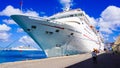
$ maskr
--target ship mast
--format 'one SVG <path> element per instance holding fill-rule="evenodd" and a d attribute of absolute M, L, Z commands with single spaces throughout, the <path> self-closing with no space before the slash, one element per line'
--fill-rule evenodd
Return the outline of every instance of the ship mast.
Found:
<path fill-rule="evenodd" d="M 23 1 L 23 0 L 21 0 L 20 3 L 20 9 L 22 13 Z"/>
<path fill-rule="evenodd" d="M 62 10 L 64 11 L 69 11 L 70 9 L 71 8 L 67 7 Z"/>

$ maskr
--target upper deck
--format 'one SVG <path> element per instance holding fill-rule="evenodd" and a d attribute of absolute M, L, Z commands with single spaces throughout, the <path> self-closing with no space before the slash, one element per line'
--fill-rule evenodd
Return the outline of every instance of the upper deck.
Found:
<path fill-rule="evenodd" d="M 54 16 L 48 17 L 52 20 L 64 18 L 71 17 L 84 16 L 85 16 L 85 15 L 81 9 L 74 9 L 76 10 L 72 10 L 60 12 L 56 14 L 52 15 Z"/>

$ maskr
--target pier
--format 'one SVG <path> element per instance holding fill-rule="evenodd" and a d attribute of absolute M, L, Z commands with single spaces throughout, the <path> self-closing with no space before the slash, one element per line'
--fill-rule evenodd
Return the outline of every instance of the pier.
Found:
<path fill-rule="evenodd" d="M 99 54 L 97 58 L 98 58 L 98 63 L 96 64 L 95 65 L 92 61 L 91 54 L 89 53 L 85 54 L 82 54 L 69 56 L 55 57 L 44 59 L 34 60 L 30 60 L 15 62 L 4 63 L 0 64 L 0 68 L 120 68 L 120 56 L 119 54 L 105 53 Z"/>
<path fill-rule="evenodd" d="M 105 53 L 104 53 L 98 56 L 98 59 L 97 62 L 98 60 L 97 64 L 93 63 L 92 64 L 92 59 L 90 58 L 84 61 L 71 65 L 65 68 L 120 68 L 120 55 L 119 54 Z"/>

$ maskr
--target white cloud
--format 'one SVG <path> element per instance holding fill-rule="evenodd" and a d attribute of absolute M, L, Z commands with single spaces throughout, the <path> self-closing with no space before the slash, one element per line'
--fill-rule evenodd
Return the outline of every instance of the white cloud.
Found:
<path fill-rule="evenodd" d="M 10 36 L 10 34 L 6 32 L 9 31 L 11 28 L 10 27 L 4 24 L 3 24 L 1 25 L 0 26 L 0 41 L 8 41 L 8 39 Z"/>
<path fill-rule="evenodd" d="M 35 44 L 35 42 L 28 36 L 24 36 L 20 38 L 19 41 L 20 42 L 26 44 Z"/>
<path fill-rule="evenodd" d="M 14 21 L 10 19 L 5 19 L 2 21 L 8 24 L 16 24 L 15 21 Z"/>
<path fill-rule="evenodd" d="M 8 16 L 15 14 L 21 14 L 23 13 L 19 10 L 21 9 L 16 8 L 12 7 L 14 6 L 8 5 L 4 10 L 0 12 L 0 15 L 3 16 L 3 15 Z"/>
<path fill-rule="evenodd" d="M 10 31 L 8 30 L 12 29 L 8 26 L 4 24 L 0 25 L 0 32 Z"/>
<path fill-rule="evenodd" d="M 17 28 L 17 32 L 23 32 L 23 29 L 21 28 Z"/>
<path fill-rule="evenodd" d="M 100 31 L 105 32 L 110 34 L 114 32 L 112 31 L 116 31 L 119 29 L 116 29 L 120 27 L 120 8 L 115 6 L 108 6 L 101 14 L 101 18 L 99 18 L 99 23 Z"/>
<path fill-rule="evenodd" d="M 39 14 L 37 12 L 29 10 L 27 10 L 24 14 L 23 12 L 24 15 L 31 16 L 39 17 Z"/>
<path fill-rule="evenodd" d="M 21 11 L 19 8 L 14 8 L 13 6 L 9 5 L 7 6 L 6 7 L 6 8 L 1 11 L 0 12 L 0 16 L 8 16 L 8 17 L 15 14 L 25 15 L 30 16 L 39 17 L 39 14 L 36 12 L 32 10 Z M 0 41 L 7 41 L 11 34 L 7 31 L 11 30 L 11 27 L 8 26 L 6 24 L 16 24 L 15 23 L 13 20 L 9 19 L 4 19 L 3 21 L 5 24 L 0 25 Z M 24 31 L 21 29 L 16 30 L 19 32 Z M 30 39 L 29 41 L 31 42 Z"/>
<path fill-rule="evenodd" d="M 69 10 L 70 8 L 73 4 L 73 2 L 72 4 L 73 0 L 59 0 L 63 7 L 63 10 L 66 10 L 64 9 Z"/>
<path fill-rule="evenodd" d="M 12 7 L 14 6 L 8 5 L 5 9 L 0 12 L 0 16 L 8 16 L 18 14 L 31 16 L 39 17 L 39 14 L 37 12 L 29 10 L 25 11 L 21 11 L 20 9 L 16 8 Z"/>
<path fill-rule="evenodd" d="M 6 32 L 0 32 L 0 41 L 8 41 L 8 39 L 10 36 L 11 35 Z"/>
<path fill-rule="evenodd" d="M 120 19 L 120 8 L 115 6 L 109 6 L 102 12 L 101 16 L 104 20 L 105 21 L 114 21 Z"/>

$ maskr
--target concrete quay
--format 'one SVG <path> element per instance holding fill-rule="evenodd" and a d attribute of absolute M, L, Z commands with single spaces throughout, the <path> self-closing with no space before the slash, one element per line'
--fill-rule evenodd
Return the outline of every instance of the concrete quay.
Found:
<path fill-rule="evenodd" d="M 61 68 L 70 67 L 68 66 L 73 65 L 77 63 L 81 62 L 90 58 L 91 58 L 91 54 L 89 53 L 85 53 L 87 54 L 82 54 L 67 56 L 55 57 L 43 59 L 34 60 L 30 60 L 24 61 L 14 62 L 4 63 L 0 64 L 0 68 Z"/>
<path fill-rule="evenodd" d="M 65 68 L 120 68 L 120 54 L 106 53 L 102 53 L 104 54 L 100 54 L 97 58 L 97 64 L 93 63 L 91 58 L 88 59 L 81 62 L 79 62 L 75 64 L 71 65 Z"/>

